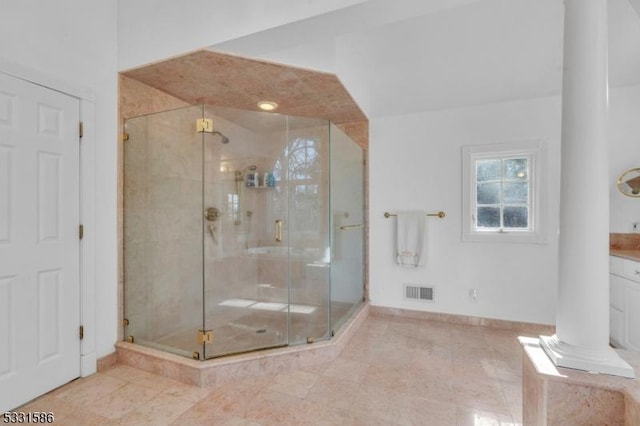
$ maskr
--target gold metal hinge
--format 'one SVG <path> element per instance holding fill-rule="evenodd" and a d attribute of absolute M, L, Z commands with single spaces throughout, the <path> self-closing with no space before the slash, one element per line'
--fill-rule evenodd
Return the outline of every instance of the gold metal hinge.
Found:
<path fill-rule="evenodd" d="M 122 326 L 126 326 L 125 327 L 129 325 L 129 320 L 125 318 L 125 319 L 122 320 Z"/>
<path fill-rule="evenodd" d="M 211 119 L 204 118 L 201 118 L 197 119 L 196 124 L 197 132 L 200 133 L 206 132 L 207 133 L 213 133 L 213 120 Z"/>
<path fill-rule="evenodd" d="M 83 137 L 84 129 L 83 122 L 79 122 L 79 138 L 81 138 Z"/>
<path fill-rule="evenodd" d="M 82 240 L 84 235 L 84 228 L 82 224 L 80 224 L 79 227 L 79 239 Z"/>
<path fill-rule="evenodd" d="M 122 136 L 122 141 L 128 141 L 130 136 L 129 135 L 128 133 L 123 133 Z"/>
<path fill-rule="evenodd" d="M 84 336 L 84 327 L 81 325 L 79 328 L 79 339 L 82 340 L 83 340 Z"/>
<path fill-rule="evenodd" d="M 201 344 L 209 344 L 213 342 L 213 331 L 211 330 L 198 330 L 198 343 Z"/>

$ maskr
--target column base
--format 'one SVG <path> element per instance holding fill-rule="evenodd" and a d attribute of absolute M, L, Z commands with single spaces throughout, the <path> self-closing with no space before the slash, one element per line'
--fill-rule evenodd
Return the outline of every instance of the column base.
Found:
<path fill-rule="evenodd" d="M 562 342 L 555 336 L 540 336 L 540 344 L 547 355 L 556 366 L 575 369 L 585 371 L 624 377 L 629 378 L 635 378 L 635 373 L 632 367 L 619 356 L 612 348 L 608 348 L 603 351 L 593 351 L 587 350 Z"/>

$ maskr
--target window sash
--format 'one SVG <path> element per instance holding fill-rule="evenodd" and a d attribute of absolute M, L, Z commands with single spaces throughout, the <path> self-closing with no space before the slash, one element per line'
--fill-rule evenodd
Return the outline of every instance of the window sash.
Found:
<path fill-rule="evenodd" d="M 462 169 L 463 187 L 461 235 L 463 242 L 511 243 L 525 243 L 546 244 L 548 238 L 546 206 L 547 168 L 547 144 L 545 140 L 533 139 L 519 141 L 488 144 L 467 145 L 462 147 Z M 508 188 L 509 193 L 514 196 L 501 199 L 493 198 L 484 198 L 480 200 L 486 204 L 478 203 L 477 195 L 478 173 L 476 169 L 477 160 L 503 159 L 507 160 L 511 158 L 528 158 L 528 189 L 527 193 L 528 209 L 528 228 L 499 227 L 477 227 L 478 206 L 501 205 L 508 209 L 522 204 L 524 200 L 524 188 Z M 498 181 L 496 164 L 486 163 L 479 178 L 485 182 Z M 519 171 L 524 170 L 518 162 L 508 164 L 507 174 L 504 173 L 502 163 L 500 163 L 500 177 L 506 183 L 505 177 L 515 177 Z M 519 212 L 507 211 L 507 216 L 517 220 Z M 518 222 L 507 222 L 510 226 Z M 494 225 L 498 217 L 494 216 Z"/>
<path fill-rule="evenodd" d="M 504 231 L 526 233 L 535 232 L 535 224 L 533 214 L 532 203 L 533 187 L 532 189 L 533 175 L 533 160 L 530 154 L 519 155 L 511 154 L 502 155 L 495 153 L 494 154 L 476 155 L 472 155 L 473 181 L 472 196 L 473 226 L 473 231 L 480 233 L 505 232 Z M 527 227 L 519 227 L 505 226 L 504 220 L 505 208 L 518 207 L 527 209 Z M 505 196 L 504 189 L 505 185 L 510 183 L 522 183 L 526 184 L 527 192 L 527 198 L 526 202 L 504 202 Z M 499 178 L 478 180 L 478 162 L 490 160 L 500 161 Z M 523 179 L 505 177 L 504 170 L 506 160 L 526 160 L 526 177 Z M 484 203 L 478 202 L 478 186 L 480 185 L 493 184 L 498 184 L 498 203 Z M 498 218 L 499 222 L 498 226 L 479 226 L 479 208 L 494 208 L 498 209 Z"/>

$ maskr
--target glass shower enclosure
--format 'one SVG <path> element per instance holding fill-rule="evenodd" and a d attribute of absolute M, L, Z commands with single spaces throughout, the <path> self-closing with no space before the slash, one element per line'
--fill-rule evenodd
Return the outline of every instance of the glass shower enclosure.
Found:
<path fill-rule="evenodd" d="M 363 150 L 335 125 L 326 120 L 240 110 L 207 105 L 177 109 L 126 120 L 125 128 L 130 138 L 124 143 L 124 278 L 125 338 L 132 342 L 197 359 L 205 359 L 274 347 L 311 343 L 330 338 L 363 301 L 363 202 Z"/>

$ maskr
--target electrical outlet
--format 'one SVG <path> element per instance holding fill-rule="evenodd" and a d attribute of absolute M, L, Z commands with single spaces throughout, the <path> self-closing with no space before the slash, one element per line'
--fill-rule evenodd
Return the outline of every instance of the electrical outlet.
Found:
<path fill-rule="evenodd" d="M 636 233 L 640 233 L 640 222 L 636 222 L 632 223 L 632 232 Z"/>
<path fill-rule="evenodd" d="M 470 302 L 477 302 L 478 297 L 478 293 L 477 289 L 473 288 L 472 288 L 470 289 L 469 290 L 469 298 Z"/>

